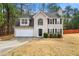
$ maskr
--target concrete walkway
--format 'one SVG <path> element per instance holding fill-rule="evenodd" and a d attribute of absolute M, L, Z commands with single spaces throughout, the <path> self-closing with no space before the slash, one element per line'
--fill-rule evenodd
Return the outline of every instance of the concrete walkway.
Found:
<path fill-rule="evenodd" d="M 0 52 L 3 52 L 8 50 L 17 46 L 22 45 L 22 43 L 25 43 L 23 42 L 27 43 L 33 39 L 31 38 L 13 38 L 12 40 L 6 41 L 0 41 Z"/>

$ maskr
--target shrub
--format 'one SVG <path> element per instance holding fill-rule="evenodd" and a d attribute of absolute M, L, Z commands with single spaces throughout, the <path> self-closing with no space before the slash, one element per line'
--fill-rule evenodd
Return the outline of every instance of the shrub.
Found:
<path fill-rule="evenodd" d="M 60 34 L 56 35 L 59 37 L 57 38 L 62 38 L 62 35 Z"/>
<path fill-rule="evenodd" d="M 49 34 L 48 37 L 51 38 L 56 38 L 58 36 L 55 34 Z"/>
<path fill-rule="evenodd" d="M 49 34 L 49 38 L 53 38 L 53 34 Z"/>
<path fill-rule="evenodd" d="M 53 38 L 56 38 L 58 36 L 55 34 L 53 34 Z"/>
<path fill-rule="evenodd" d="M 48 33 L 44 33 L 43 37 L 46 38 L 48 38 Z"/>
<path fill-rule="evenodd" d="M 53 38 L 62 38 L 62 35 L 60 34 L 53 34 Z"/>

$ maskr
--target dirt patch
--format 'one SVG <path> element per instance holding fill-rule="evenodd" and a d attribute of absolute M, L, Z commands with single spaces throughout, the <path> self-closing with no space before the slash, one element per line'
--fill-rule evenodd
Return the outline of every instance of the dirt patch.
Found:
<path fill-rule="evenodd" d="M 0 41 L 4 41 L 9 40 L 15 37 L 14 36 L 12 33 L 11 35 L 7 35 L 3 36 L 0 37 Z"/>

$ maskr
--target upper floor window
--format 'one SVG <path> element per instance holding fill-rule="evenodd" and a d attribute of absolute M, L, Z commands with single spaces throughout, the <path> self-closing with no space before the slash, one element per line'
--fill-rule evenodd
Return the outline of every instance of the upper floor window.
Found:
<path fill-rule="evenodd" d="M 50 19 L 49 24 L 53 24 L 53 19 Z"/>
<path fill-rule="evenodd" d="M 60 19 L 60 24 L 62 24 L 62 19 Z"/>
<path fill-rule="evenodd" d="M 48 24 L 53 24 L 53 19 L 48 19 Z"/>
<path fill-rule="evenodd" d="M 53 20 L 53 25 L 54 23 L 54 18 Z"/>
<path fill-rule="evenodd" d="M 55 24 L 57 24 L 57 19 L 55 19 Z"/>
<path fill-rule="evenodd" d="M 43 25 L 43 19 L 38 19 L 38 25 Z"/>
<path fill-rule="evenodd" d="M 22 19 L 22 24 L 27 24 L 27 19 Z"/>
<path fill-rule="evenodd" d="M 47 19 L 48 21 L 48 25 L 49 23 L 49 18 Z"/>
<path fill-rule="evenodd" d="M 48 19 L 48 24 L 57 24 L 57 19 Z"/>

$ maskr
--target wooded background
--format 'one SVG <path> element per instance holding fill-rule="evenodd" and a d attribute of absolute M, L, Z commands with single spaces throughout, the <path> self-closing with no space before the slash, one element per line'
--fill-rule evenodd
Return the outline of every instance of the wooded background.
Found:
<path fill-rule="evenodd" d="M 39 8 L 37 8 L 37 4 L 36 3 L 32 4 L 34 3 L 25 3 L 27 4 L 23 3 L 0 3 L 0 36 L 3 35 L 7 35 L 15 33 L 14 32 L 14 30 L 15 22 L 18 21 L 18 17 L 20 16 L 29 15 L 35 14 L 35 13 L 39 11 L 37 10 L 40 10 L 45 11 L 50 13 L 57 12 L 60 8 L 62 10 L 63 14 L 61 15 L 60 16 L 64 18 L 64 22 L 63 20 L 64 24 L 64 30 L 67 29 L 79 29 L 79 9 L 77 8 L 73 8 L 73 7 L 69 5 L 65 7 L 65 10 L 62 9 L 59 4 L 55 3 L 49 3 L 51 4 L 47 3 L 37 3 L 39 4 Z M 71 19 L 70 21 L 68 20 Z"/>

